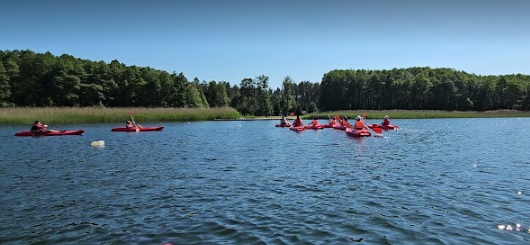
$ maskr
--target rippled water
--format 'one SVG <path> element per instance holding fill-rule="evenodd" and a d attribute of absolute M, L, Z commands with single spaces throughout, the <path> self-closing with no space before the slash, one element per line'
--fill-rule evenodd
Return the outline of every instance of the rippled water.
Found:
<path fill-rule="evenodd" d="M 350 138 L 342 131 L 330 129 L 305 131 L 297 133 L 284 128 L 274 128 L 275 121 L 251 121 L 166 123 L 164 131 L 134 133 L 110 132 L 111 125 L 62 125 L 66 129 L 85 128 L 84 136 L 40 137 L 13 137 L 14 133 L 27 128 L 12 126 L 0 126 L 0 189 L 0 244 L 162 244 L 166 243 L 177 244 L 516 244 L 529 243 L 530 237 L 530 134 L 530 119 L 524 118 L 504 119 L 469 119 L 393 120 L 402 130 L 385 132 L 382 138 Z M 105 147 L 91 147 L 90 142 L 104 139 Z"/>

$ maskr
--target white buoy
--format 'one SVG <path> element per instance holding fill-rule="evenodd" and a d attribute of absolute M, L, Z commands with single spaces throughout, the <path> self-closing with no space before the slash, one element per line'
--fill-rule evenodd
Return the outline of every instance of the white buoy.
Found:
<path fill-rule="evenodd" d="M 95 141 L 91 142 L 90 146 L 91 145 L 92 146 L 96 146 L 100 147 L 105 145 L 105 142 L 102 140 L 97 140 L 99 141 Z"/>

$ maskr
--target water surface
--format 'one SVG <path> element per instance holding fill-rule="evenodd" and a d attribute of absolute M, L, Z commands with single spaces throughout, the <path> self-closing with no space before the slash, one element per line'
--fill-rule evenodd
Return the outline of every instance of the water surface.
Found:
<path fill-rule="evenodd" d="M 462 119 L 392 120 L 401 130 L 384 132 L 384 137 L 350 138 L 342 131 L 330 129 L 297 132 L 274 127 L 275 121 L 236 121 L 151 124 L 166 126 L 162 132 L 110 132 L 111 128 L 120 125 L 59 125 L 60 129 L 86 129 L 83 136 L 39 137 L 13 137 L 15 132 L 25 130 L 25 126 L 0 126 L 0 189 L 0 244 L 162 244 L 166 243 L 179 244 L 520 244 L 529 242 L 530 214 L 530 152 L 526 149 L 530 142 L 530 118 L 511 118 L 506 119 Z M 91 147 L 90 142 L 104 139 L 105 147 Z"/>

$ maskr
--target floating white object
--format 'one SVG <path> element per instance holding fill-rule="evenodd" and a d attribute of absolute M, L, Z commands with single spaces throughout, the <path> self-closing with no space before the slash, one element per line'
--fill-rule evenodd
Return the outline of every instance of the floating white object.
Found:
<path fill-rule="evenodd" d="M 102 140 L 98 140 L 100 141 L 95 141 L 91 142 L 91 144 L 89 145 L 94 146 L 104 146 L 105 144 L 106 143 Z"/>

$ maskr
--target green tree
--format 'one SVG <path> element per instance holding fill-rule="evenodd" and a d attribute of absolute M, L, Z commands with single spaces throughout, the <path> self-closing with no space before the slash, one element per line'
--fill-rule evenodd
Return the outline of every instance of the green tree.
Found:
<path fill-rule="evenodd" d="M 270 92 L 268 87 L 268 83 L 269 77 L 264 75 L 263 75 L 256 77 L 257 94 L 258 107 L 257 112 L 258 115 L 268 116 L 272 114 L 272 105 L 270 99 Z"/>
<path fill-rule="evenodd" d="M 282 110 L 284 114 L 287 114 L 294 111 L 296 108 L 296 102 L 293 93 L 293 80 L 289 77 L 291 76 L 286 76 L 283 81 L 282 87 L 283 87 L 281 102 L 281 104 Z"/>
<path fill-rule="evenodd" d="M 9 82 L 9 78 L 2 62 L 0 62 L 0 107 L 6 107 L 11 105 L 11 88 Z"/>

